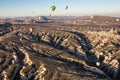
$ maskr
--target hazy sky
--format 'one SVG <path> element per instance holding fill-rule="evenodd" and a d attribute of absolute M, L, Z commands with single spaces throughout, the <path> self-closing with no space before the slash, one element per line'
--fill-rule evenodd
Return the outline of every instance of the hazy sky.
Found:
<path fill-rule="evenodd" d="M 53 15 L 62 15 L 66 16 L 66 15 L 70 14 L 74 16 L 92 15 L 99 15 L 103 14 L 116 15 L 114 14 L 119 15 L 120 13 L 120 0 L 0 0 L 0 16 L 30 16 L 45 15 L 49 15 L 51 13 Z M 50 9 L 50 8 L 53 4 L 54 6 L 55 4 L 56 8 L 55 12 L 52 12 Z M 65 6 L 67 5 L 69 6 L 68 10 L 65 10 Z M 33 13 L 34 10 L 34 15 Z"/>

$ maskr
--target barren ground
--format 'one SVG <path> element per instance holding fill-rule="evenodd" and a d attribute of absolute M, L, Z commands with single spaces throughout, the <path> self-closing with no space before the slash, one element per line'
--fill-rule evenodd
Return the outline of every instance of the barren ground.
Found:
<path fill-rule="evenodd" d="M 103 17 L 99 16 L 101 17 L 96 16 L 94 19 L 66 20 L 56 20 L 44 22 L 34 23 L 30 22 L 28 25 L 28 23 L 20 24 L 9 24 L 5 25 L 5 24 L 0 25 L 0 76 L 0 80 L 28 80 L 26 79 L 33 80 L 119 80 L 120 70 L 120 63 L 119 65 L 120 59 L 120 21 L 118 22 L 115 21 L 115 18 Z"/>

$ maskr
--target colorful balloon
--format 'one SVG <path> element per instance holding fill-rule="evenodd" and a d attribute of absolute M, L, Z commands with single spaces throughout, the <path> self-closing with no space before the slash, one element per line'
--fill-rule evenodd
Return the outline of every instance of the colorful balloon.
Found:
<path fill-rule="evenodd" d="M 54 12 L 56 8 L 55 6 L 51 6 L 51 10 Z"/>

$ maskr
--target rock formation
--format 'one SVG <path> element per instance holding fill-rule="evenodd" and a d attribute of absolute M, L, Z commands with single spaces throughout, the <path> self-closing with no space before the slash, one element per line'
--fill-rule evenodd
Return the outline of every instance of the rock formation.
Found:
<path fill-rule="evenodd" d="M 92 30 L 86 31 L 79 27 L 69 27 L 57 26 L 56 28 L 56 23 L 47 23 L 44 25 L 39 24 L 36 26 L 30 26 L 27 24 L 23 25 L 20 27 L 15 27 L 16 25 L 13 26 L 15 30 L 13 30 L 8 33 L 6 33 L 0 37 L 0 80 L 116 80 L 114 79 L 119 80 L 120 66 L 120 59 L 119 61 L 120 55 L 119 56 L 120 50 L 120 36 L 116 30 L 117 29 L 113 29 L 108 31 L 90 31 Z M 46 25 L 51 25 L 51 27 L 46 27 Z"/>

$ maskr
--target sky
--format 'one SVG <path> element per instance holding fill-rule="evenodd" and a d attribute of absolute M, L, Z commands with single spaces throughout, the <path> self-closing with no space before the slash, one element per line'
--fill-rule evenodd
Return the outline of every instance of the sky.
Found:
<path fill-rule="evenodd" d="M 66 16 L 70 14 L 70 15 L 74 16 L 78 16 L 95 15 L 105 15 L 120 16 L 120 0 L 0 0 L 0 16 L 5 17 L 9 16 L 13 17 L 22 16 L 49 16 L 50 14 L 56 16 Z M 53 13 L 50 8 L 52 6 L 55 5 L 56 7 L 56 9 Z M 65 11 L 65 6 L 68 6 L 68 9 L 66 10 Z"/>

